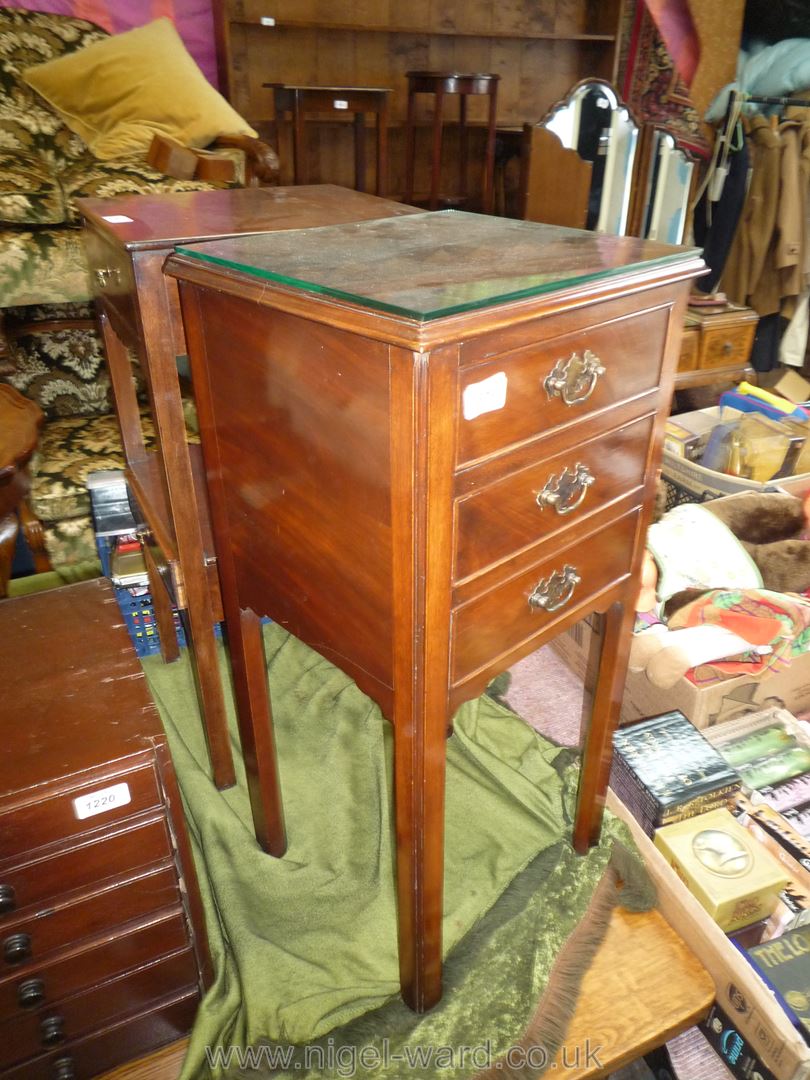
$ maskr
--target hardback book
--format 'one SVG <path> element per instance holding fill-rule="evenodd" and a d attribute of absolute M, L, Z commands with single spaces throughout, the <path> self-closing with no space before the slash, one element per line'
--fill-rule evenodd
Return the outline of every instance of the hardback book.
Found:
<path fill-rule="evenodd" d="M 614 755 L 610 784 L 650 836 L 658 826 L 675 822 L 706 811 L 730 805 L 740 786 L 737 772 L 679 710 L 669 712 L 620 729 L 614 735 Z"/>
<path fill-rule="evenodd" d="M 749 958 L 767 983 L 775 990 L 777 999 L 793 1021 L 806 1036 L 810 1036 L 810 925 L 788 930 L 774 940 L 747 949 Z"/>
<path fill-rule="evenodd" d="M 744 789 L 751 791 L 781 791 L 782 803 L 791 781 L 800 781 L 810 770 L 810 742 L 805 725 L 799 723 L 789 711 L 778 707 L 772 707 L 707 730 L 707 739 L 738 772 Z M 794 787 L 798 792 L 804 785 L 796 783 Z"/>

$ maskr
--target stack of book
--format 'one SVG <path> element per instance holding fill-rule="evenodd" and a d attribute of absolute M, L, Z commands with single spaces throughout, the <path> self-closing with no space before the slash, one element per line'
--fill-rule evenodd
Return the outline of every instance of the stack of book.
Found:
<path fill-rule="evenodd" d="M 740 786 L 738 774 L 680 711 L 675 710 L 618 730 L 614 735 L 614 755 L 610 783 L 616 794 L 634 815 L 650 837 L 660 826 L 680 821 L 716 808 L 731 808 Z"/>
<path fill-rule="evenodd" d="M 744 788 L 749 791 L 768 791 L 773 799 L 783 803 L 782 813 L 789 808 L 796 809 L 807 799 L 807 775 L 810 771 L 810 747 L 805 725 L 801 724 L 786 709 L 771 707 L 708 730 L 706 736 L 728 763 L 737 769 Z M 803 776 L 806 782 L 789 784 L 790 781 L 800 781 Z"/>

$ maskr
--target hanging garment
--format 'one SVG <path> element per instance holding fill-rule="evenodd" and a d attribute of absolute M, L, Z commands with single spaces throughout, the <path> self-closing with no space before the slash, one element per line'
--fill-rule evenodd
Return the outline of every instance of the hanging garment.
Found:
<path fill-rule="evenodd" d="M 755 116 L 745 121 L 750 159 L 751 178 L 743 212 L 731 248 L 720 286 L 731 301 L 745 306 L 760 279 L 775 228 L 779 196 L 781 157 L 781 138 L 764 117 Z"/>
<path fill-rule="evenodd" d="M 716 290 L 723 274 L 738 225 L 744 208 L 749 170 L 749 148 L 740 128 L 740 140 L 727 154 L 726 165 L 728 170 L 719 199 L 711 200 L 708 186 L 701 196 L 694 210 L 693 227 L 695 242 L 703 248 L 703 259 L 709 269 L 708 273 L 700 277 L 695 284 L 696 291 L 708 294 Z"/>

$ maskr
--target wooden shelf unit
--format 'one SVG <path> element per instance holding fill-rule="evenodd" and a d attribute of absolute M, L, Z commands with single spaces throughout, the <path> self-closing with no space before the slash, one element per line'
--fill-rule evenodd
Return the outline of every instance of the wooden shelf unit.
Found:
<path fill-rule="evenodd" d="M 619 46 L 619 31 L 624 0 L 516 0 L 508 6 L 481 0 L 336 0 L 327 5 L 323 0 L 215 0 L 214 10 L 221 63 L 220 84 L 236 109 L 273 141 L 276 137 L 272 93 L 261 85 L 270 81 L 296 85 L 387 86 L 393 90 L 390 106 L 389 191 L 403 191 L 404 145 L 403 130 L 407 99 L 407 70 L 490 72 L 499 74 L 498 128 L 520 127 L 524 121 L 536 121 L 581 78 L 591 75 L 615 80 Z M 345 125 L 324 124 L 313 146 L 307 172 L 310 181 L 353 185 L 354 167 L 351 133 Z M 452 173 L 457 103 L 446 106 L 448 129 L 447 159 Z M 291 183 L 290 154 L 282 138 L 282 183 Z M 480 158 L 474 145 L 471 152 L 471 185 L 480 184 Z M 484 120 L 485 102 L 470 102 L 470 121 Z M 428 161 L 427 147 L 417 147 L 417 161 Z M 424 102 L 421 119 L 428 120 L 431 108 Z"/>

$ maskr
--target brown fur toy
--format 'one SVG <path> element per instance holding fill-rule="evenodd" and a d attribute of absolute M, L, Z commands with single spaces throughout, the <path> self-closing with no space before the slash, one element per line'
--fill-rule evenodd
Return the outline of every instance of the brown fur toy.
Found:
<path fill-rule="evenodd" d="M 800 498 L 788 494 L 759 492 L 746 492 L 707 502 L 702 505 L 720 519 L 730 530 L 750 555 L 762 575 L 764 588 L 777 592 L 802 593 L 810 589 L 810 539 L 804 539 L 808 529 L 807 513 L 810 496 L 804 503 Z M 667 600 L 664 610 L 666 617 L 705 590 L 689 589 L 675 594 Z"/>

